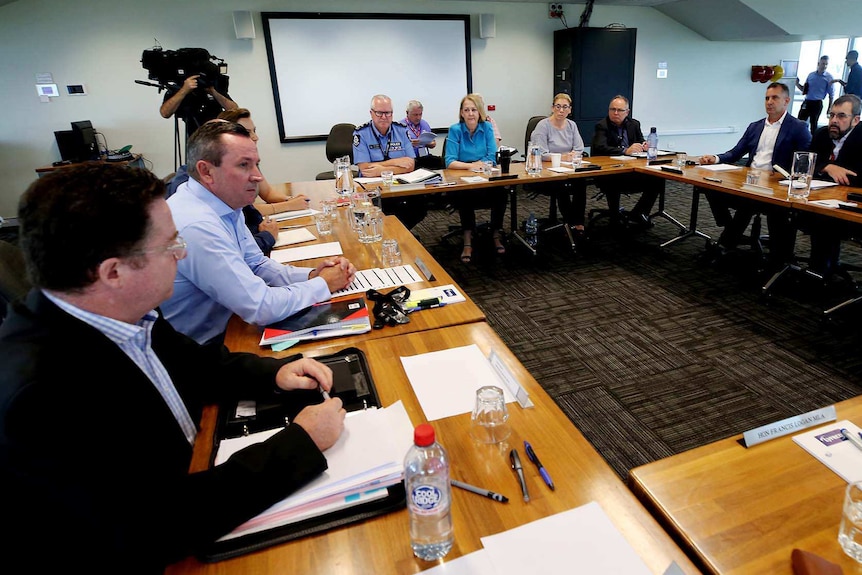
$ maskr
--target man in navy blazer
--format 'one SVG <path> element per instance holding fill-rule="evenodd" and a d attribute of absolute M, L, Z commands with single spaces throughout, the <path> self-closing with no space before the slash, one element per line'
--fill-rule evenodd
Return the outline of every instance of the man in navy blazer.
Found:
<path fill-rule="evenodd" d="M 308 358 L 293 361 L 230 352 L 221 344 L 200 345 L 173 329 L 156 307 L 171 294 L 178 261 L 185 256 L 186 243 L 179 237 L 166 201 L 164 183 L 149 171 L 112 164 L 83 164 L 55 172 L 34 182 L 21 198 L 19 209 L 21 244 L 33 288 L 24 302 L 15 304 L 0 328 L 0 482 L 4 486 L 2 506 L 8 529 L 4 538 L 4 561 L 48 573 L 81 570 L 88 573 L 162 573 L 168 564 L 192 554 L 320 475 L 328 466 L 323 452 L 333 445 L 342 432 L 345 413 L 338 397 L 310 406 L 320 394 L 292 390 L 331 389 L 332 373 L 328 367 Z M 288 426 L 265 441 L 242 450 L 217 467 L 195 473 L 188 473 L 202 412 L 204 404 L 234 401 L 243 396 L 267 402 L 283 398 L 297 414 Z"/>
<path fill-rule="evenodd" d="M 857 95 L 845 94 L 835 100 L 829 114 L 829 124 L 816 132 L 810 149 L 818 154 L 814 176 L 818 179 L 830 180 L 842 185 L 862 187 L 862 128 L 858 127 L 862 110 L 862 101 Z M 826 278 L 834 272 L 839 261 L 841 242 L 842 238 L 860 232 L 858 224 L 832 218 L 826 218 L 810 213 L 800 214 L 800 226 L 811 233 L 811 250 L 809 268 Z"/>
<path fill-rule="evenodd" d="M 789 89 L 784 83 L 774 82 L 767 87 L 765 98 L 766 118 L 751 123 L 737 144 L 730 151 L 717 155 L 705 155 L 700 158 L 701 164 L 736 163 L 744 156 L 749 156 L 745 166 L 771 172 L 775 163 L 790 172 L 794 151 L 808 150 L 811 139 L 811 134 L 806 123 L 787 113 L 790 97 Z M 719 248 L 732 249 L 738 245 L 753 215 L 759 211 L 766 212 L 770 233 L 770 255 L 779 260 L 788 257 L 787 253 L 790 229 L 786 221 L 786 210 L 771 208 L 761 203 L 720 192 L 705 191 L 717 225 L 725 227 L 718 241 Z M 735 208 L 735 214 L 731 217 L 730 208 Z"/>

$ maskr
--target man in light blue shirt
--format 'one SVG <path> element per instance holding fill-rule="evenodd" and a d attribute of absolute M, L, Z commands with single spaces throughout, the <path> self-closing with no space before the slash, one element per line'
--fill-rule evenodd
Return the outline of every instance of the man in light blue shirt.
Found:
<path fill-rule="evenodd" d="M 189 141 L 187 154 L 190 178 L 168 201 L 177 228 L 188 244 L 188 256 L 178 263 L 173 295 L 161 306 L 165 317 L 177 330 L 202 343 L 222 338 L 231 315 L 235 313 L 248 323 L 259 325 L 271 324 L 316 303 L 330 299 L 331 293 L 344 288 L 353 280 L 356 268 L 344 257 L 331 258 L 314 269 L 282 265 L 263 255 L 244 222 L 242 207 L 253 203 L 262 176 L 258 168 L 259 158 L 255 144 L 244 127 L 234 123 L 216 122 L 206 124 L 197 130 Z"/>
<path fill-rule="evenodd" d="M 797 78 L 796 85 L 806 96 L 798 115 L 799 119 L 809 121 L 812 135 L 817 131 L 819 119 L 823 109 L 823 99 L 828 96 L 829 104 L 827 110 L 831 109 L 833 102 L 833 92 L 832 85 L 834 81 L 832 75 L 826 71 L 829 61 L 829 56 L 824 55 L 819 58 L 817 70 L 809 74 L 804 85 L 800 85 Z"/>

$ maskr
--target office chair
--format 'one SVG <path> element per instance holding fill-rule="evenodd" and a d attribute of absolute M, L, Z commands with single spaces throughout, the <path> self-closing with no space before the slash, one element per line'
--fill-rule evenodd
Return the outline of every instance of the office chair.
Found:
<path fill-rule="evenodd" d="M 23 254 L 18 246 L 0 239 L 0 322 L 5 319 L 7 307 L 15 301 L 24 297 L 31 287 L 27 278 Z"/>
<path fill-rule="evenodd" d="M 325 150 L 326 156 L 330 164 L 340 157 L 349 156 L 351 164 L 353 163 L 353 134 L 356 128 L 354 124 L 348 123 L 339 123 L 333 125 L 327 138 Z M 321 172 L 316 176 L 315 180 L 325 180 L 336 179 L 333 171 L 331 168 L 327 171 Z M 358 170 L 354 170 L 354 176 L 358 175 Z"/>

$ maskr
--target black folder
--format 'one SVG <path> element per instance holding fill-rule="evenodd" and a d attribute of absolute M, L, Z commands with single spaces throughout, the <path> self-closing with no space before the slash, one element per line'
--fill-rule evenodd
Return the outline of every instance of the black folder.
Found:
<path fill-rule="evenodd" d="M 388 487 L 389 493 L 386 497 L 263 531 L 212 543 L 197 556 L 205 562 L 216 562 L 263 549 L 271 546 L 384 514 L 404 507 L 406 500 L 403 482 Z M 329 395 L 341 398 L 347 412 L 381 407 L 379 399 L 364 353 L 357 348 L 350 347 L 330 355 L 314 358 L 333 369 L 333 386 Z M 286 420 L 290 422 L 297 413 L 278 402 L 256 403 L 253 415 L 237 415 L 239 405 L 249 403 L 242 401 L 220 406 L 219 415 L 213 439 L 214 443 L 210 465 L 213 465 L 218 446 L 221 440 L 284 426 Z M 323 402 L 320 391 L 301 390 L 288 393 L 308 394 L 307 403 L 311 404 Z"/>

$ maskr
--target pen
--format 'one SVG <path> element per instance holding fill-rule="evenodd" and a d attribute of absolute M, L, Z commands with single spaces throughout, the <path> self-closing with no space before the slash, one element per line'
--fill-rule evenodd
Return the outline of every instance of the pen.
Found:
<path fill-rule="evenodd" d="M 703 178 L 707 181 L 718 183 L 721 183 L 722 181 L 721 179 L 712 177 L 705 177 Z"/>
<path fill-rule="evenodd" d="M 609 168 L 622 167 L 625 165 L 623 164 L 616 164 L 608 166 Z"/>
<path fill-rule="evenodd" d="M 362 182 L 358 181 L 355 182 L 363 189 L 361 190 L 367 191 L 367 187 L 366 189 Z"/>
<path fill-rule="evenodd" d="M 510 458 L 511 466 L 517 475 L 525 503 L 531 500 L 530 499 L 519 455 L 517 449 L 513 448 L 510 452 Z"/>
<path fill-rule="evenodd" d="M 509 499 L 505 496 L 486 489 L 484 489 L 452 479 L 450 483 L 454 486 L 489 498 L 502 503 L 508 503 Z"/>
<path fill-rule="evenodd" d="M 851 433 L 845 428 L 842 428 L 840 431 L 846 440 L 850 441 L 857 449 L 862 450 L 862 439 L 855 436 Z"/>
<path fill-rule="evenodd" d="M 436 304 L 427 305 L 421 306 L 416 306 L 410 307 L 405 310 L 408 314 L 416 311 L 444 307 L 448 304 L 442 303 L 438 303 Z"/>
<path fill-rule="evenodd" d="M 431 298 L 414 302 L 405 302 L 403 307 L 408 308 L 420 307 L 424 306 L 428 306 L 440 303 L 440 297 L 434 297 L 436 298 Z"/>
<path fill-rule="evenodd" d="M 549 474 L 540 461 L 529 442 L 524 441 L 525 450 L 530 461 L 536 465 L 543 479 L 550 489 L 554 492 L 555 486 Z"/>
<path fill-rule="evenodd" d="M 319 385 L 318 388 L 320 392 L 324 399 L 325 400 L 329 400 L 330 398 L 330 394 Z"/>

